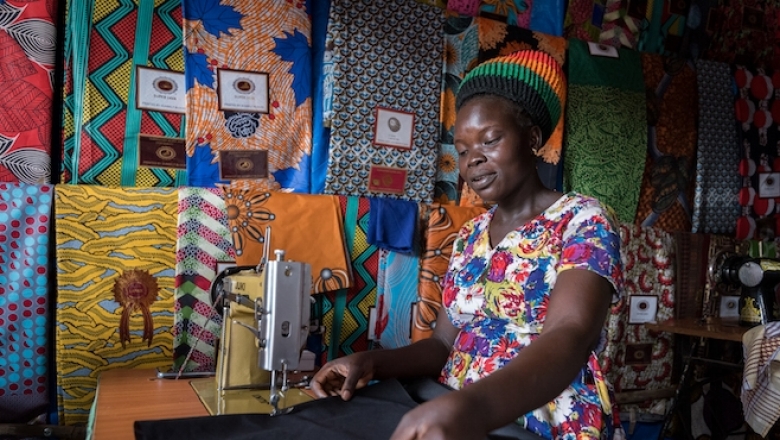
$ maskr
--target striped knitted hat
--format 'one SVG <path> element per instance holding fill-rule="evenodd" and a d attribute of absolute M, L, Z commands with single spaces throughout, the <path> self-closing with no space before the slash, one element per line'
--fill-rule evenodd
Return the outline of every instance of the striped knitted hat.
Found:
<path fill-rule="evenodd" d="M 468 73 L 461 83 L 456 100 L 456 109 L 460 109 L 467 100 L 477 95 L 490 94 L 507 98 L 523 108 L 530 116 L 533 123 L 541 128 L 544 143 L 549 138 L 562 114 L 562 103 L 564 102 L 566 90 L 565 77 L 561 67 L 555 59 L 545 52 L 530 50 L 521 50 L 508 55 L 493 58 L 482 63 Z"/>

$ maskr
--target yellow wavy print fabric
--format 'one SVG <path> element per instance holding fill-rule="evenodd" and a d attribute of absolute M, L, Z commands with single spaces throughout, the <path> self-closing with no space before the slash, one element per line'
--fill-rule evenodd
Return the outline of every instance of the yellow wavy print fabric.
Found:
<path fill-rule="evenodd" d="M 70 426 L 86 423 L 95 394 L 97 379 L 101 372 L 117 368 L 170 368 L 172 361 L 173 298 L 178 194 L 176 189 L 152 188 L 112 188 L 83 185 L 58 185 L 55 189 L 55 211 L 57 283 L 56 336 L 57 403 L 60 422 Z"/>

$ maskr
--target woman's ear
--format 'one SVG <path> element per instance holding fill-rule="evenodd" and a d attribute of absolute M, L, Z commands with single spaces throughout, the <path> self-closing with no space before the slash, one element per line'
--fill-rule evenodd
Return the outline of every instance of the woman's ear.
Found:
<path fill-rule="evenodd" d="M 543 146 L 543 139 L 542 132 L 540 127 L 536 125 L 529 128 L 528 135 L 528 141 L 532 151 L 534 155 L 538 155 L 540 150 Z"/>

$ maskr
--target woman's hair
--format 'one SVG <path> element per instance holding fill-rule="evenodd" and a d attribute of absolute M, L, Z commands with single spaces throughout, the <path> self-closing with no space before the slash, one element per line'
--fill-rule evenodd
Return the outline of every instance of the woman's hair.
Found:
<path fill-rule="evenodd" d="M 486 95 L 494 95 L 505 98 L 523 110 L 534 124 L 540 127 L 544 144 L 552 133 L 562 114 L 562 106 L 566 91 L 565 77 L 559 63 L 547 53 L 533 50 L 526 50 L 491 59 L 479 65 L 468 73 L 461 83 L 456 99 L 456 109 L 460 109 L 464 103 L 475 96 Z"/>

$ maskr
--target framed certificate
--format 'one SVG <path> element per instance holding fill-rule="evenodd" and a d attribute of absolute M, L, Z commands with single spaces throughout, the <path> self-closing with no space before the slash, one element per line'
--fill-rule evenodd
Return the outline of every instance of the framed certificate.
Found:
<path fill-rule="evenodd" d="M 185 77 L 183 73 L 160 69 L 136 66 L 136 107 L 139 109 L 163 112 L 184 114 L 186 110 L 185 94 L 186 96 Z"/>
<path fill-rule="evenodd" d="M 629 312 L 629 324 L 638 324 L 655 321 L 658 308 L 658 297 L 651 295 L 634 295 L 630 297 Z"/>
<path fill-rule="evenodd" d="M 378 146 L 395 148 L 407 150 L 411 149 L 413 144 L 414 120 L 414 114 L 406 112 L 379 107 L 377 106 L 374 130 L 374 144 Z"/>
<path fill-rule="evenodd" d="M 219 106 L 220 110 L 227 111 L 258 113 L 269 113 L 270 104 L 269 99 L 269 73 L 243 71 L 224 69 L 219 69 L 217 73 Z"/>
<path fill-rule="evenodd" d="M 612 58 L 619 58 L 619 53 L 616 47 L 604 44 L 592 42 L 588 42 L 588 48 L 590 55 L 595 56 L 607 57 Z"/>

